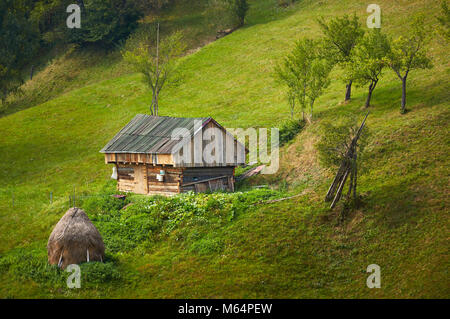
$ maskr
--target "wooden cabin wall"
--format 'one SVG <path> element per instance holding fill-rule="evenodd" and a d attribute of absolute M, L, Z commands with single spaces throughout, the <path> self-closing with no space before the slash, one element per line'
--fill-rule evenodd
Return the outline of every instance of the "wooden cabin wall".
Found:
<path fill-rule="evenodd" d="M 230 191 L 230 192 L 234 191 L 234 167 L 208 167 L 206 168 L 185 168 L 183 171 L 183 178 L 181 188 L 181 192 L 187 192 L 191 191 L 195 192 L 218 191 L 216 190 Z"/>
<path fill-rule="evenodd" d="M 215 167 L 219 166 L 224 167 L 228 166 L 233 167 L 245 163 L 246 150 L 244 146 L 235 140 L 234 136 L 217 126 L 214 122 L 210 122 L 202 129 L 204 134 L 207 129 L 215 129 L 221 134 L 223 143 L 219 144 L 219 139 L 215 140 L 215 152 L 220 152 L 222 155 L 222 161 L 220 162 L 214 161 L 211 163 L 206 162 L 203 157 L 206 146 L 212 142 L 203 140 L 201 143 L 195 143 L 194 139 L 201 139 L 202 135 L 198 134 L 192 138 L 187 146 L 190 150 L 190 159 L 187 164 L 183 162 L 183 147 L 173 155 L 173 160 L 174 166 L 181 167 Z M 200 160 L 196 159 L 196 154 L 200 155 Z"/>
<path fill-rule="evenodd" d="M 180 192 L 180 186 L 182 182 L 182 169 L 180 168 L 147 165 L 147 172 L 148 193 L 153 194 L 172 195 Z M 162 182 L 158 181 L 156 177 L 160 172 L 160 170 L 165 170 L 164 181 Z"/>
<path fill-rule="evenodd" d="M 182 179 L 182 169 L 164 166 L 156 166 L 144 164 L 117 164 L 118 170 L 118 188 L 120 191 L 131 192 L 138 194 L 152 194 L 171 195 L 179 193 Z M 165 171 L 164 181 L 161 182 L 157 180 L 156 175 L 160 173 L 160 169 Z"/>
<path fill-rule="evenodd" d="M 197 192 L 215 191 L 219 190 L 230 191 L 234 191 L 234 167 L 185 168 L 178 168 L 169 166 L 140 164 L 117 164 L 118 174 L 118 190 L 126 192 L 132 192 L 138 194 L 149 194 L 172 195 L 182 192 L 186 192 L 190 191 Z M 165 171 L 164 180 L 161 182 L 156 179 L 161 170 Z"/>

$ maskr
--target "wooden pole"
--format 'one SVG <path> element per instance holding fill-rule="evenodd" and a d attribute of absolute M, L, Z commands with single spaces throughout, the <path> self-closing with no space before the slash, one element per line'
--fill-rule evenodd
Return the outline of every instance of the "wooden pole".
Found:
<path fill-rule="evenodd" d="M 157 28 L 157 34 L 156 53 L 156 68 L 155 87 L 155 97 L 154 112 L 155 116 L 158 116 L 158 81 L 159 75 L 158 77 L 159 69 L 159 35 L 160 25 L 158 21 Z"/>
<path fill-rule="evenodd" d="M 357 178 L 357 155 L 355 151 L 354 156 L 354 175 L 353 192 L 353 197 L 355 202 L 356 202 L 356 198 Z"/>
<path fill-rule="evenodd" d="M 338 189 L 330 208 L 333 208 L 339 199 L 340 199 L 343 185 L 344 185 L 349 173 L 351 174 L 350 188 L 347 196 L 349 199 L 352 189 L 354 194 L 354 198 L 356 198 L 356 192 L 357 170 L 356 166 L 357 152 L 357 142 L 360 136 L 365 125 L 366 120 L 370 112 L 367 112 L 359 128 L 351 142 L 349 147 L 346 153 L 339 169 L 332 183 L 329 188 L 327 193 L 325 197 L 325 201 L 329 201 L 332 199 L 337 187 Z"/>
<path fill-rule="evenodd" d="M 335 197 L 330 207 L 330 208 L 334 208 L 336 204 L 339 200 L 341 196 L 342 190 L 348 176 L 350 170 L 348 168 L 347 171 L 345 173 L 341 183 L 338 189 Z"/>

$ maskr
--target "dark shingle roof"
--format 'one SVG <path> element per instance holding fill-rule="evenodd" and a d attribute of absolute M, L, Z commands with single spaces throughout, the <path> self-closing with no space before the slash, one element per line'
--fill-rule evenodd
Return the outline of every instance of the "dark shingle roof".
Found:
<path fill-rule="evenodd" d="M 171 153 L 172 149 L 183 138 L 176 139 L 172 139 L 172 132 L 178 128 L 185 128 L 190 131 L 190 136 L 194 136 L 194 124 L 196 119 L 202 122 L 202 127 L 212 120 L 210 117 L 206 118 L 188 118 L 160 117 L 138 114 L 99 152 L 104 153 L 131 153 L 166 154 Z"/>

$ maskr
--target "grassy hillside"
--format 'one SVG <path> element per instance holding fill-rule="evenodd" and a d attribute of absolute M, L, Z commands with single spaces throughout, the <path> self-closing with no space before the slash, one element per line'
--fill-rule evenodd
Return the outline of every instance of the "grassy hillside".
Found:
<path fill-rule="evenodd" d="M 339 69 L 332 73 L 332 84 L 316 103 L 316 120 L 281 151 L 280 171 L 275 175 L 258 177 L 253 183 L 281 185 L 291 193 L 305 192 L 303 197 L 267 205 L 245 206 L 233 219 L 209 230 L 201 226 L 179 228 L 178 232 L 185 233 L 187 239 L 178 240 L 177 233 L 171 233 L 166 239 L 109 255 L 122 278 L 70 291 L 52 283 L 25 276 L 31 270 L 24 267 L 25 280 L 0 261 L 0 297 L 187 297 L 288 297 L 303 298 L 326 297 L 378 297 L 385 298 L 412 297 L 441 298 L 450 296 L 448 280 L 448 203 L 449 102 L 450 97 L 448 47 L 437 35 L 429 46 L 435 67 L 431 70 L 412 72 L 408 81 L 408 114 L 400 115 L 401 82 L 389 71 L 375 89 L 368 125 L 373 134 L 364 173 L 358 182 L 365 204 L 343 224 L 336 224 L 336 213 L 328 210 L 322 199 L 334 173 L 320 166 L 314 145 L 320 136 L 318 125 L 323 119 L 334 119 L 349 113 L 363 117 L 366 88 L 355 88 L 351 103 L 342 106 L 344 87 Z M 0 146 L 3 156 L 0 167 L 0 253 L 4 259 L 21 249 L 45 261 L 45 245 L 52 228 L 69 206 L 68 196 L 75 190 L 77 194 L 93 195 L 99 192 L 109 178 L 111 171 L 98 151 L 113 135 L 137 113 L 147 113 L 150 97 L 137 75 L 113 71 L 123 68 L 118 61 L 86 67 L 86 85 L 48 93 L 48 102 L 31 107 L 33 99 L 23 105 L 24 110 L 0 118 Z M 211 43 L 183 58 L 184 81 L 180 86 L 166 90 L 161 99 L 160 111 L 162 115 L 185 116 L 211 116 L 226 127 L 272 127 L 278 125 L 289 116 L 283 88 L 273 82 L 273 67 L 300 36 L 314 37 L 320 35 L 315 18 L 355 12 L 365 21 L 367 3 L 363 1 L 302 1 L 287 9 L 276 9 L 271 0 L 252 1 L 248 24 L 227 37 Z M 390 1 L 377 1 L 383 10 L 383 30 L 392 35 L 401 34 L 410 16 L 417 12 L 425 12 L 429 24 L 435 27 L 440 2 L 420 0 Z M 194 8 L 186 14 L 180 8 L 165 15 L 176 29 L 201 16 Z M 365 285 L 367 264 L 380 264 L 382 271 L 382 289 L 368 289 Z M 193 249 L 206 242 L 221 242 L 218 249 Z M 210 35 L 198 25 L 197 33 L 206 43 Z M 53 194 L 53 204 L 49 203 L 49 192 Z"/>

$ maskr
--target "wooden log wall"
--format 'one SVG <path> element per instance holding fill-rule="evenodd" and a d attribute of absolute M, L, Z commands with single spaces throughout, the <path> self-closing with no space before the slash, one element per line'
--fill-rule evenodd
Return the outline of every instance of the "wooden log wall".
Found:
<path fill-rule="evenodd" d="M 150 194 L 173 195 L 182 192 L 194 191 L 195 192 L 201 192 L 222 190 L 227 191 L 234 191 L 234 167 L 202 168 L 179 168 L 160 165 L 156 166 L 145 164 L 117 164 L 118 176 L 118 188 L 120 191 L 131 192 L 138 194 Z M 157 176 L 162 169 L 165 172 L 163 181 L 158 181 Z"/>

